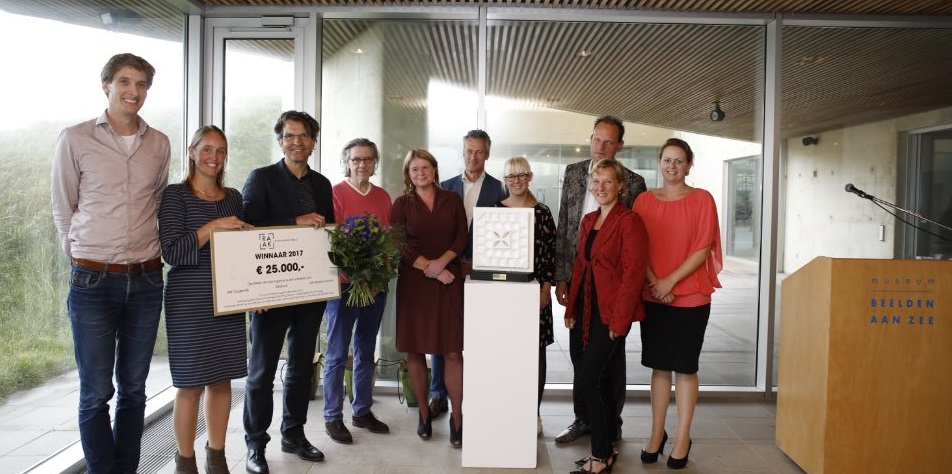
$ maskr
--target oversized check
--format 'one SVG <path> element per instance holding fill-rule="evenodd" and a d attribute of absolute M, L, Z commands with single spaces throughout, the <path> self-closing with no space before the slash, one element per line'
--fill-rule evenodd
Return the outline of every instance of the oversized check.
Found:
<path fill-rule="evenodd" d="M 265 227 L 244 231 L 214 231 L 211 236 L 212 274 L 215 315 L 221 315 L 340 298 L 341 294 L 338 270 L 329 260 L 330 239 L 326 229 L 300 226 L 288 227 Z"/>

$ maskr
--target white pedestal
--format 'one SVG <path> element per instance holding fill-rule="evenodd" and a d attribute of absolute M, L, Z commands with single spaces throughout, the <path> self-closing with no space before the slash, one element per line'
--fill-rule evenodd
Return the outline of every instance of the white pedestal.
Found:
<path fill-rule="evenodd" d="M 467 280 L 465 284 L 464 311 L 464 342 L 463 433 L 462 466 L 493 468 L 535 468 L 537 464 L 537 423 L 539 328 L 539 284 L 534 281 L 526 283 Z"/>

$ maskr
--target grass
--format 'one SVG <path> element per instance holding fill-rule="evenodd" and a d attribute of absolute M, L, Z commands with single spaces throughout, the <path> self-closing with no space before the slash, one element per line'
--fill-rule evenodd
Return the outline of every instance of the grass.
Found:
<path fill-rule="evenodd" d="M 66 307 L 70 266 L 59 246 L 50 208 L 50 159 L 56 134 L 63 124 L 41 124 L 27 129 L 0 133 L 0 401 L 15 392 L 36 386 L 75 367 L 72 339 Z M 160 323 L 160 330 L 156 346 L 156 353 L 166 352 L 164 323 Z"/>
<path fill-rule="evenodd" d="M 10 134 L 0 137 L 0 149 L 4 150 L 0 168 L 0 309 L 0 399 L 16 391 L 34 386 L 72 367 L 72 344 L 64 307 L 68 267 L 57 246 L 49 203 L 49 168 L 23 158 L 41 155 L 50 156 L 52 144 L 45 149 L 27 136 Z"/>

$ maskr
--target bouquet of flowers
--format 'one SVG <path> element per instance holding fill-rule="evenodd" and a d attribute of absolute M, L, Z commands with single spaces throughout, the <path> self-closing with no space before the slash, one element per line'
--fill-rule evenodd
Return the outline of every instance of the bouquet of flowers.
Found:
<path fill-rule="evenodd" d="M 400 250 L 405 238 L 401 230 L 388 226 L 382 226 L 374 215 L 366 213 L 349 217 L 332 229 L 327 229 L 331 240 L 330 260 L 344 275 L 350 282 L 351 286 L 346 305 L 357 307 L 365 307 L 373 304 L 375 295 L 380 291 L 386 290 L 390 279 L 397 276 L 400 259 Z"/>

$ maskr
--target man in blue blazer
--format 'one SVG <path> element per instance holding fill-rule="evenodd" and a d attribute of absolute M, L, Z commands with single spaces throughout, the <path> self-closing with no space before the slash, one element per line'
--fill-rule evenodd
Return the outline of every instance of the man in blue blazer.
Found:
<path fill-rule="evenodd" d="M 440 182 L 442 188 L 457 193 L 463 200 L 469 227 L 469 244 L 464 254 L 460 256 L 463 267 L 464 275 L 468 275 L 472 268 L 472 246 L 473 242 L 472 229 L 473 207 L 491 207 L 508 196 L 508 192 L 501 182 L 485 172 L 485 163 L 490 156 L 491 139 L 485 131 L 477 129 L 468 132 L 463 138 L 464 173 Z M 443 378 L 444 361 L 442 356 L 432 353 L 431 358 L 432 372 L 429 408 L 432 417 L 436 417 L 447 411 L 447 393 Z"/>
<path fill-rule="evenodd" d="M 322 461 L 325 455 L 305 438 L 304 431 L 307 415 L 316 342 L 326 303 L 320 302 L 275 308 L 262 313 L 252 313 L 249 334 L 251 343 L 243 420 L 248 451 L 246 470 L 253 474 L 267 474 L 269 469 L 264 452 L 270 437 L 267 432 L 273 413 L 273 382 L 285 337 L 288 343 L 287 368 L 284 378 L 281 450 L 309 461 Z M 306 112 L 287 111 L 280 116 L 274 128 L 278 143 L 284 153 L 284 158 L 275 164 L 253 170 L 243 189 L 245 220 L 257 227 L 303 225 L 319 228 L 334 221 L 332 186 L 328 179 L 308 166 L 308 160 L 313 151 L 319 132 L 319 123 Z"/>

